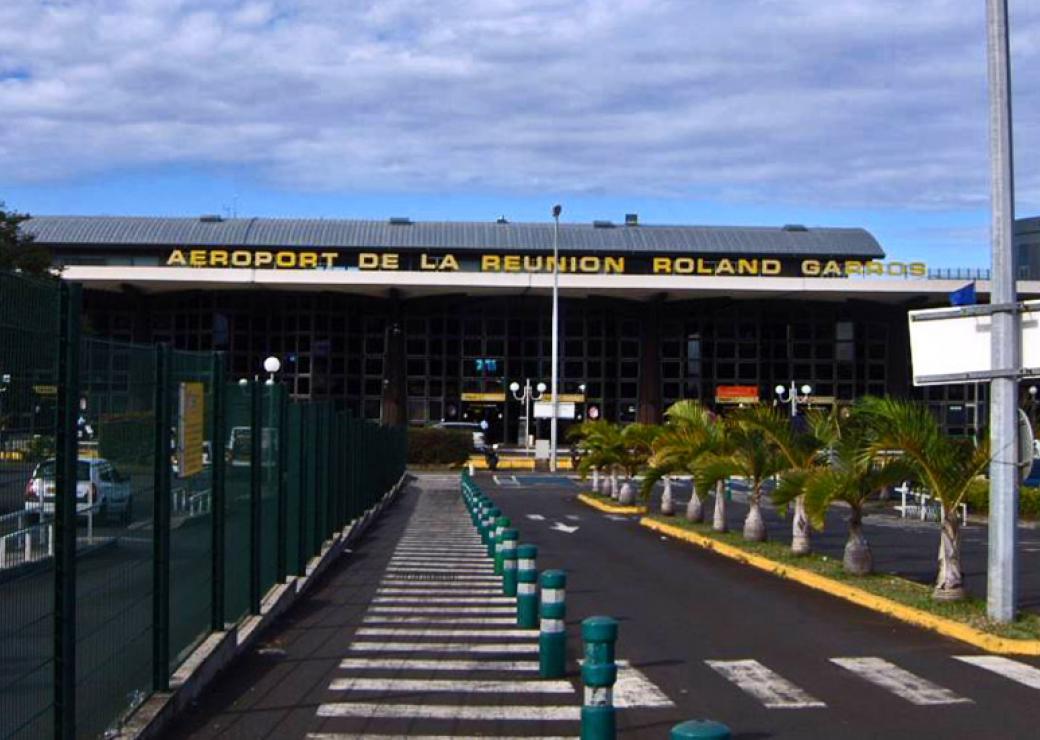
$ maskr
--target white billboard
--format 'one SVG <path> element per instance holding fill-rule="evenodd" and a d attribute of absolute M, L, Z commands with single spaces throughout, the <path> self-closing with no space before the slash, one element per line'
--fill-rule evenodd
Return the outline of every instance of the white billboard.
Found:
<path fill-rule="evenodd" d="M 534 403 L 534 412 L 533 414 L 535 418 L 552 418 L 552 402 L 539 401 Z M 558 405 L 558 419 L 574 419 L 576 412 L 576 404 L 572 402 L 560 402 Z"/>
<path fill-rule="evenodd" d="M 914 386 L 918 386 L 958 382 L 949 376 L 993 371 L 991 359 L 991 316 L 987 314 L 956 316 L 950 308 L 909 311 L 909 326 Z M 1021 317 L 1022 343 L 1022 358 L 1021 367 L 1035 371 L 1040 367 L 1040 301 L 1027 301 Z M 947 314 L 950 318 L 931 318 Z"/>

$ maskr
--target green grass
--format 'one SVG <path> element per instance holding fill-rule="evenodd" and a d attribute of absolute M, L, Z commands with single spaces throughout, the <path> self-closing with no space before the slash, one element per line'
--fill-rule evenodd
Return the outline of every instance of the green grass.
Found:
<path fill-rule="evenodd" d="M 878 573 L 863 577 L 849 575 L 843 571 L 841 560 L 818 554 L 799 556 L 791 554 L 788 545 L 782 542 L 746 542 L 739 532 L 717 533 L 707 524 L 695 524 L 681 518 L 650 515 L 649 518 L 665 524 L 688 530 L 783 564 L 801 568 L 931 614 L 963 623 L 999 637 L 1015 639 L 1040 639 L 1040 615 L 1032 612 L 1022 612 L 1015 621 L 1009 624 L 996 623 L 987 618 L 985 600 L 972 598 L 959 602 L 936 602 L 931 599 L 931 586 L 917 583 L 890 574 Z"/>

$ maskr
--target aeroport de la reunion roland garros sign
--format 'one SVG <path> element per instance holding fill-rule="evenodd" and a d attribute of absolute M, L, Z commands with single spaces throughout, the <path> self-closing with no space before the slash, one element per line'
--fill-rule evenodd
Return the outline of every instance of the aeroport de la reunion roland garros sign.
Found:
<path fill-rule="evenodd" d="M 352 252 L 305 250 L 269 250 L 206 248 L 172 249 L 164 264 L 169 267 L 258 269 L 340 269 L 370 271 L 472 272 L 495 273 L 553 273 L 555 259 L 547 255 L 484 253 L 434 253 Z M 928 274 L 925 263 L 842 259 L 803 259 L 786 262 L 773 257 L 747 256 L 712 258 L 685 256 L 634 256 L 586 255 L 560 256 L 558 270 L 562 273 L 597 274 L 654 274 L 661 275 L 837 277 L 860 275 L 923 278 Z"/>

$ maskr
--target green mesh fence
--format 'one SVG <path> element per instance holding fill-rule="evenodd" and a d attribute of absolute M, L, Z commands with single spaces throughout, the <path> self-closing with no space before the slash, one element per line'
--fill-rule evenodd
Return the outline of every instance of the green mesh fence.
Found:
<path fill-rule="evenodd" d="M 171 675 L 208 634 L 259 610 L 263 596 L 284 577 L 302 573 L 324 544 L 376 502 L 404 472 L 404 433 L 353 419 L 329 402 L 289 402 L 281 385 L 258 382 L 226 383 L 220 356 L 80 337 L 76 291 L 59 283 L 0 273 L 0 737 L 102 736 L 112 731 L 155 690 L 166 690 Z M 75 499 L 64 523 L 56 519 L 56 470 L 76 471 L 68 489 Z"/>
<path fill-rule="evenodd" d="M 170 591 L 169 648 L 171 669 L 175 669 L 208 634 L 212 622 L 213 548 L 212 536 L 213 518 L 213 441 L 214 363 L 212 355 L 203 353 L 171 352 L 170 404 L 174 447 L 171 451 L 171 493 L 169 587 Z"/>
<path fill-rule="evenodd" d="M 59 285 L 52 281 L 37 281 L 0 273 L 0 737 L 49 737 L 53 730 L 54 609 L 53 562 L 48 556 L 53 535 L 53 518 L 42 510 L 53 505 L 56 390 L 58 367 Z"/>
<path fill-rule="evenodd" d="M 250 518 L 251 432 L 251 385 L 235 383 L 226 385 L 225 399 L 227 439 L 225 445 L 225 561 L 224 576 L 225 622 L 235 622 L 249 611 L 250 545 L 251 541 Z"/>
<path fill-rule="evenodd" d="M 156 464 L 168 464 L 168 460 L 155 460 L 156 349 L 85 337 L 80 344 L 80 399 L 77 426 L 79 467 L 83 469 L 77 486 L 76 587 L 76 735 L 93 736 L 101 733 L 150 693 L 152 687 L 153 591 L 153 516 Z"/>

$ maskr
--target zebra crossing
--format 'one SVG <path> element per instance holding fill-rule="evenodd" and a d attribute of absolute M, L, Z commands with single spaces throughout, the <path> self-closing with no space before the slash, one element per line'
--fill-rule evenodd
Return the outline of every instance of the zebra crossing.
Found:
<path fill-rule="evenodd" d="M 571 681 L 539 679 L 538 632 L 516 627 L 515 598 L 502 595 L 500 580 L 455 491 L 427 491 L 423 493 L 383 573 L 374 596 L 328 688 L 330 699 L 316 708 L 321 730 L 307 736 L 315 740 L 362 737 L 384 740 L 391 737 L 575 737 L 579 732 L 580 698 Z"/>
<path fill-rule="evenodd" d="M 830 664 L 841 669 L 852 677 L 914 706 L 927 707 L 975 703 L 972 699 L 899 666 L 887 659 L 871 656 L 835 657 L 828 660 Z M 827 708 L 827 703 L 794 683 L 758 660 L 750 659 L 726 660 L 713 659 L 704 661 L 715 673 L 767 709 L 797 710 L 802 709 L 815 710 Z M 954 655 L 952 659 L 984 670 L 1026 687 L 1040 691 L 1040 668 L 1022 662 L 999 656 L 985 655 Z"/>

